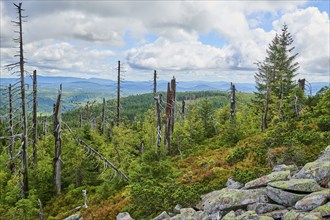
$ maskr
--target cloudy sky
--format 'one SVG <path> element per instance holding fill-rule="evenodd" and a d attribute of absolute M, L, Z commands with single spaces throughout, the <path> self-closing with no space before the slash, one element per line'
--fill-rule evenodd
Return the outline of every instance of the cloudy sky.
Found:
<path fill-rule="evenodd" d="M 299 78 L 306 78 L 311 82 L 328 82 L 330 65 L 329 0 L 296 1 L 182 1 L 70 1 L 23 1 L 23 7 L 28 18 L 23 28 L 24 36 L 25 55 L 27 59 L 26 70 L 31 71 L 36 68 L 41 76 L 68 76 L 88 78 L 92 77 L 112 79 L 116 79 L 116 61 L 121 60 L 125 69 L 124 80 L 151 80 L 154 68 L 158 71 L 160 79 L 168 80 L 174 75 L 181 81 L 199 80 L 214 81 L 254 82 L 255 62 L 263 60 L 268 45 L 276 34 L 280 32 L 282 25 L 286 23 L 294 39 L 295 52 L 299 53 L 297 61 L 300 63 Z M 1 66 L 15 61 L 15 45 L 11 40 L 16 36 L 14 32 L 15 28 L 10 21 L 16 18 L 13 1 L 1 0 Z M 10 73 L 1 67 L 1 77 L 11 77 Z"/>

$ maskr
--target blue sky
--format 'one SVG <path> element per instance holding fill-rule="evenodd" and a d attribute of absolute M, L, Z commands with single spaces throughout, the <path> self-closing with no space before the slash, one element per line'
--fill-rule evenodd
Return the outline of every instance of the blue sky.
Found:
<path fill-rule="evenodd" d="M 115 79 L 117 61 L 121 60 L 126 70 L 125 76 L 126 80 L 150 80 L 154 69 L 158 71 L 160 79 L 169 80 L 174 74 L 180 81 L 195 80 L 246 82 L 254 82 L 255 62 L 264 59 L 267 47 L 276 33 L 280 32 L 282 25 L 286 22 L 294 39 L 295 52 L 299 53 L 297 60 L 300 64 L 299 78 L 306 78 L 310 81 L 328 82 L 329 78 L 329 37 L 329 0 L 322 1 L 163 1 L 24 1 L 23 6 L 29 22 L 24 24 L 25 56 L 28 60 L 25 68 L 30 72 L 37 68 L 39 74 L 47 76 L 70 76 L 88 78 L 93 77 Z M 15 36 L 11 22 L 16 16 L 12 1 L 1 1 L 1 66 L 14 62 L 15 46 L 11 40 Z M 1 67 L 1 77 L 11 77 L 10 73 Z"/>

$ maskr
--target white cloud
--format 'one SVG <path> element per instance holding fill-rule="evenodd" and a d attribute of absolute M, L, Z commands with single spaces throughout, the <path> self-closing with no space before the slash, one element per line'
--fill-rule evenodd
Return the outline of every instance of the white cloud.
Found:
<path fill-rule="evenodd" d="M 28 23 L 24 23 L 26 50 L 31 66 L 43 68 L 50 74 L 64 74 L 68 72 L 77 76 L 90 76 L 94 74 L 101 77 L 109 77 L 106 73 L 111 65 L 116 65 L 116 60 L 126 58 L 131 67 L 127 75 L 133 79 L 136 74 L 130 73 L 142 69 L 158 69 L 172 75 L 171 71 L 178 71 L 178 74 L 187 74 L 211 76 L 228 73 L 236 74 L 238 70 L 243 71 L 235 76 L 253 81 L 254 61 L 264 59 L 266 48 L 284 21 L 289 25 L 289 30 L 295 38 L 296 51 L 299 52 L 299 60 L 301 67 L 301 72 L 306 75 L 311 72 L 318 76 L 318 80 L 325 80 L 325 75 L 329 70 L 329 19 L 327 14 L 319 12 L 318 8 L 297 9 L 306 3 L 306 1 L 173 1 L 169 3 L 164 1 L 27 1 L 22 4 L 29 16 Z M 13 45 L 10 40 L 14 36 L 10 22 L 13 18 L 14 9 L 9 1 L 1 1 L 1 59 L 2 63 L 8 62 L 11 53 L 9 48 Z M 212 45 L 204 45 L 199 38 L 201 34 L 206 35 L 211 32 L 215 32 L 227 41 L 220 49 Z M 267 12 L 273 15 L 271 19 L 277 19 L 273 24 L 272 30 L 266 31 L 260 27 L 260 21 Z M 147 34 L 156 35 L 156 40 L 152 43 L 144 39 Z M 121 50 L 125 50 L 127 55 L 119 52 L 113 53 L 113 47 L 117 47 Z M 127 40 L 127 34 L 132 39 Z M 244 76 L 243 70 L 248 70 Z"/>

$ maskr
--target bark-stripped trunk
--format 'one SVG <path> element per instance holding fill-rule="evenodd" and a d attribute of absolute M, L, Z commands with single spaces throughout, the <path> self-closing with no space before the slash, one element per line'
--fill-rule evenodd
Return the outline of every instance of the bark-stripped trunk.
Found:
<path fill-rule="evenodd" d="M 62 89 L 62 85 L 60 85 L 60 89 L 59 90 L 56 104 L 54 106 L 54 128 L 55 148 L 55 155 L 53 161 L 53 170 L 54 182 L 56 191 L 56 195 L 60 195 L 61 193 L 61 173 L 62 169 L 61 154 L 62 149 L 61 148 L 61 101 Z"/>
<path fill-rule="evenodd" d="M 164 135 L 165 136 L 164 140 L 165 144 L 167 147 L 167 153 L 170 154 L 171 152 L 171 144 L 170 140 L 171 130 L 171 124 L 172 118 L 171 120 L 172 114 L 172 96 L 171 92 L 172 93 L 170 85 L 170 83 L 168 83 L 167 94 L 167 99 L 165 112 L 166 112 L 165 132 Z"/>
<path fill-rule="evenodd" d="M 231 82 L 230 91 L 231 91 L 230 94 L 230 114 L 231 120 L 233 120 L 235 116 L 236 108 L 236 89 L 234 84 L 232 83 Z"/>
<path fill-rule="evenodd" d="M 12 175 L 15 171 L 14 154 L 14 150 L 15 142 L 14 133 L 13 112 L 13 108 L 12 101 L 13 103 L 12 90 L 12 86 L 13 85 L 9 84 L 9 121 L 9 137 L 10 135 L 9 143 L 10 141 L 9 148 L 9 154 L 10 160 L 9 167 L 11 171 Z"/>
<path fill-rule="evenodd" d="M 33 140 L 32 144 L 33 148 L 33 162 L 36 167 L 38 159 L 37 156 L 37 143 L 38 139 L 37 126 L 37 79 L 36 70 L 34 70 L 33 75 Z"/>
<path fill-rule="evenodd" d="M 23 129 L 22 140 L 22 154 L 21 158 L 22 166 L 22 170 L 21 170 L 23 177 L 22 196 L 23 198 L 27 198 L 29 189 L 28 172 L 28 128 L 27 115 L 26 104 L 25 85 L 25 81 L 24 77 L 25 73 L 24 66 L 24 60 L 23 41 L 22 20 L 22 3 L 19 3 L 19 5 L 14 4 L 17 8 L 19 16 L 18 15 L 19 21 L 18 23 L 19 27 L 19 43 L 20 51 L 19 55 L 20 59 L 19 63 L 20 67 L 20 71 L 21 93 L 21 97 L 22 119 L 22 125 Z"/>
<path fill-rule="evenodd" d="M 157 121 L 157 142 L 156 142 L 158 149 L 161 145 L 161 129 L 162 125 L 161 120 L 161 112 L 160 105 L 162 97 L 162 96 L 163 95 L 159 94 L 157 99 L 155 96 L 156 104 Z"/>
<path fill-rule="evenodd" d="M 117 126 L 119 126 L 120 120 L 120 61 L 118 61 L 118 74 L 117 78 L 118 76 L 117 81 L 117 123 L 116 121 Z"/>
<path fill-rule="evenodd" d="M 171 129 L 170 133 L 172 134 L 174 131 L 175 116 L 176 108 L 176 80 L 174 76 L 173 75 L 173 79 L 171 81 L 171 93 L 172 97 L 171 98 L 172 102 L 171 109 Z"/>
<path fill-rule="evenodd" d="M 105 98 L 103 98 L 102 111 L 102 116 L 101 129 L 101 133 L 104 134 L 105 132 L 105 105 L 106 101 L 105 103 Z"/>
<path fill-rule="evenodd" d="M 182 103 L 182 113 L 181 111 L 182 115 L 182 119 L 184 119 L 185 113 L 185 100 L 183 100 Z"/>
<path fill-rule="evenodd" d="M 268 128 L 267 119 L 268 112 L 269 108 L 270 92 L 270 87 L 271 86 L 267 85 L 266 97 L 265 102 L 265 106 L 263 115 L 262 120 L 261 132 L 262 130 L 263 132 L 263 130 Z"/>

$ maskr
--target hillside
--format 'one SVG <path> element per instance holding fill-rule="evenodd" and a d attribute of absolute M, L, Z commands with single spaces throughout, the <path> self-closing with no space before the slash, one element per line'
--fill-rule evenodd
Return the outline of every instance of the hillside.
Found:
<path fill-rule="evenodd" d="M 207 92 L 177 93 L 177 111 L 173 134 L 171 139 L 172 149 L 171 155 L 166 154 L 167 148 L 162 139 L 161 147 L 157 148 L 156 143 L 157 138 L 155 109 L 152 94 L 130 96 L 122 99 L 122 123 L 118 126 L 113 126 L 114 100 L 107 101 L 106 132 L 101 132 L 101 105 L 97 103 L 64 113 L 62 135 L 63 151 L 62 194 L 54 197 L 54 188 L 52 182 L 52 165 L 54 146 L 54 138 L 52 132 L 52 117 L 39 118 L 40 123 L 48 119 L 46 133 L 42 134 L 41 124 L 39 129 L 38 158 L 38 167 L 32 168 L 29 174 L 31 191 L 28 199 L 19 200 L 19 187 L 13 183 L 17 181 L 18 175 L 10 175 L 7 156 L 8 141 L 1 139 L 1 180 L 0 213 L 6 218 L 13 215 L 19 219 L 25 215 L 30 219 L 36 219 L 38 215 L 38 197 L 43 205 L 43 213 L 47 219 L 61 219 L 75 213 L 73 209 L 84 204 L 81 190 L 87 190 L 87 199 L 88 209 L 80 208 L 80 214 L 87 219 L 115 219 L 119 212 L 129 212 L 134 219 L 152 219 L 164 211 L 170 212 L 178 203 L 183 207 L 193 207 L 200 199 L 201 195 L 225 187 L 228 177 L 244 184 L 269 172 L 277 164 L 294 164 L 299 167 L 316 159 L 319 153 L 330 143 L 328 114 L 330 109 L 328 100 L 330 91 L 326 89 L 316 95 L 307 99 L 300 115 L 287 121 L 274 121 L 266 131 L 260 132 L 258 123 L 259 117 L 251 100 L 252 94 L 237 94 L 237 108 L 234 121 L 230 117 L 230 98 L 226 92 Z M 78 137 L 107 158 L 129 178 L 128 182 L 96 157 L 86 148 L 77 142 Z M 185 117 L 179 113 L 182 99 L 187 99 Z M 6 125 L 2 121 L 0 133 L 4 134 Z M 79 114 L 83 114 L 83 125 L 79 126 Z M 165 116 L 162 112 L 162 119 L 165 120 Z M 29 155 L 33 154 L 29 148 Z M 67 126 L 71 126 L 71 132 Z"/>
<path fill-rule="evenodd" d="M 117 87 L 117 82 L 111 80 L 95 78 L 86 79 L 82 78 L 66 77 L 57 77 L 37 76 L 38 88 L 38 95 L 39 113 L 48 114 L 52 113 L 52 108 L 60 83 L 63 87 L 63 101 L 64 111 L 68 111 L 79 107 L 89 102 L 102 102 L 102 98 L 109 99 L 116 97 Z M 228 91 L 230 87 L 230 82 L 218 82 L 196 81 L 185 81 L 177 83 L 177 92 L 200 91 Z M 123 97 L 131 95 L 143 94 L 152 92 L 152 81 L 123 81 L 121 85 L 121 93 Z M 240 92 L 250 93 L 256 91 L 254 83 L 235 83 L 236 89 Z M 15 78 L 0 78 L 0 89 L 3 91 L 2 94 L 6 93 L 6 89 L 9 84 L 14 84 L 18 80 Z M 324 81 L 319 83 L 311 83 L 311 93 L 314 94 L 327 84 Z M 168 82 L 160 80 L 158 83 L 158 91 L 166 91 Z M 28 94 L 32 93 L 32 81 L 29 76 L 25 79 L 28 86 Z M 0 100 L 1 105 L 7 105 L 7 99 L 3 96 Z M 307 89 L 305 93 L 309 93 Z"/>

